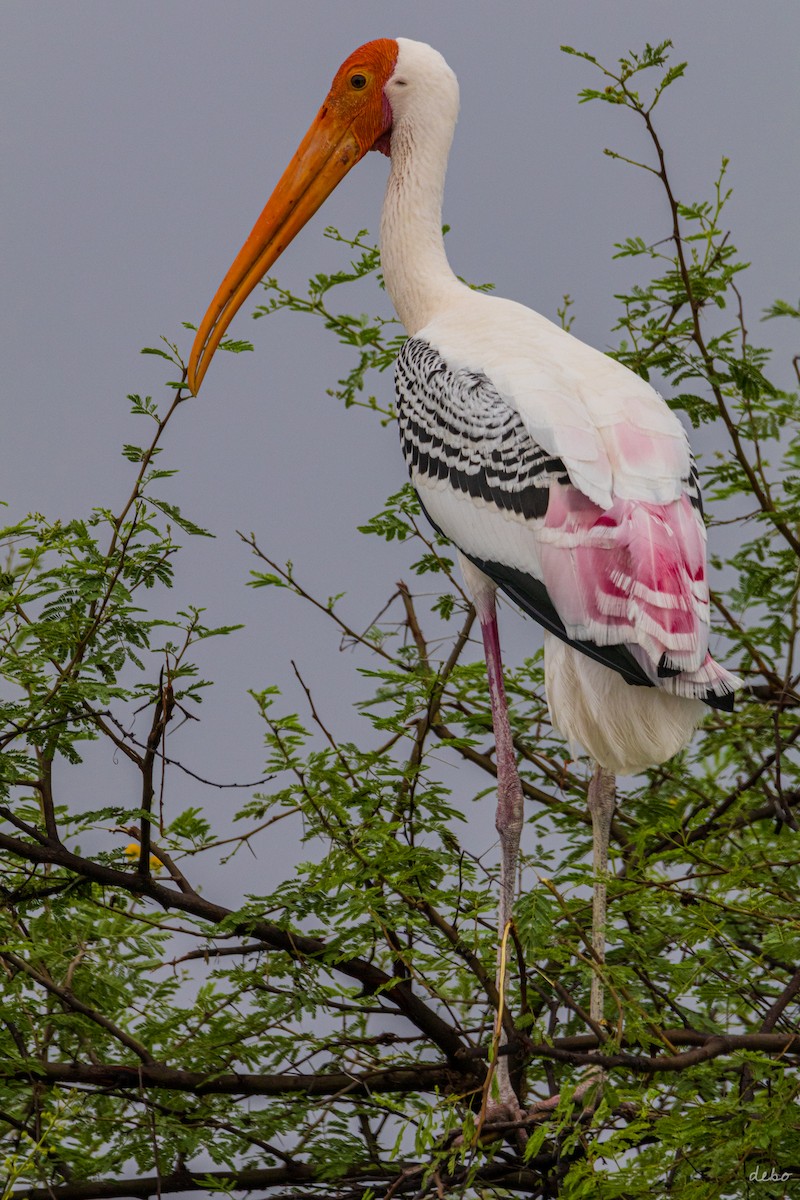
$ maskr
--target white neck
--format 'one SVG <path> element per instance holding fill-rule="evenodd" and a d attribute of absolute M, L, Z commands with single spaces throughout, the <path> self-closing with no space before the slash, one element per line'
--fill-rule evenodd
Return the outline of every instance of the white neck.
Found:
<path fill-rule="evenodd" d="M 417 77 L 410 51 L 431 49 L 398 38 L 401 47 L 395 79 L 405 75 L 410 79 L 403 92 L 393 92 L 395 116 L 391 140 L 391 169 L 381 219 L 381 258 L 386 287 L 399 317 L 410 336 L 423 327 L 465 286 L 458 281 L 447 260 L 442 235 L 442 204 L 446 166 L 457 115 L 458 95 L 454 76 L 437 54 L 448 77 Z"/>

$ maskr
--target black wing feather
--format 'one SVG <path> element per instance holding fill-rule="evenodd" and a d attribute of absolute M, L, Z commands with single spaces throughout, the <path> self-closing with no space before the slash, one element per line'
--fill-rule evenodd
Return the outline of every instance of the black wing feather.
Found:
<path fill-rule="evenodd" d="M 478 372 L 450 369 L 435 349 L 423 340 L 411 337 L 404 345 L 397 360 L 396 385 L 398 418 L 404 455 L 410 468 L 433 481 L 447 480 L 454 489 L 533 519 L 546 515 L 549 488 L 552 481 L 569 482 L 563 460 L 548 453 L 530 437 L 519 414 L 505 403 L 488 377 Z"/>

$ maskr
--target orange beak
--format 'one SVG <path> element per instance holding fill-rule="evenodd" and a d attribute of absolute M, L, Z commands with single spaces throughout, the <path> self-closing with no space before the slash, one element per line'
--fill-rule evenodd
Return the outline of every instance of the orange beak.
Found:
<path fill-rule="evenodd" d="M 196 395 L 212 358 L 234 315 L 266 272 L 348 172 L 390 128 L 391 114 L 381 91 L 396 58 L 396 43 L 383 40 L 365 45 L 342 65 L 326 100 L 280 180 L 256 224 L 225 277 L 197 331 L 188 366 L 188 386 Z M 354 72 L 369 85 L 356 92 L 353 87 Z"/>

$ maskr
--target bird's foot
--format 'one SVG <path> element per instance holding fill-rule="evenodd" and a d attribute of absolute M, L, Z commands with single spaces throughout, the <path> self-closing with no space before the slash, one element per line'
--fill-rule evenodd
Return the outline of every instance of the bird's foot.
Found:
<path fill-rule="evenodd" d="M 490 1102 L 481 1112 L 472 1136 L 469 1141 L 472 1146 L 504 1140 L 517 1144 L 520 1149 L 524 1149 L 527 1139 L 524 1127 L 527 1122 L 527 1113 L 522 1109 L 515 1096 L 510 1099 L 500 1099 Z M 464 1145 L 465 1139 L 462 1134 L 454 1139 L 453 1145 L 457 1147 Z"/>
<path fill-rule="evenodd" d="M 490 1102 L 482 1112 L 471 1140 L 472 1145 L 491 1143 L 502 1139 L 524 1149 L 528 1139 L 528 1132 L 531 1127 L 539 1124 L 558 1108 L 562 1100 L 561 1092 L 535 1102 L 528 1108 L 523 1110 L 515 1096 Z M 573 1104 L 579 1104 L 586 1099 L 580 1115 L 589 1116 L 594 1112 L 600 1100 L 606 1076 L 601 1067 L 591 1067 L 569 1098 Z M 463 1144 L 464 1138 L 459 1135 L 452 1144 L 458 1146 Z"/>
<path fill-rule="evenodd" d="M 589 1103 L 584 1106 L 584 1112 L 590 1113 L 594 1111 L 600 1099 L 605 1078 L 605 1074 L 601 1067 L 591 1067 L 584 1078 L 576 1087 L 570 1098 L 574 1103 L 583 1101 L 584 1097 L 589 1096 Z M 556 1110 L 561 1102 L 561 1092 L 556 1094 L 544 1100 L 537 1101 L 528 1109 L 528 1116 L 533 1117 L 547 1114 Z"/>
<path fill-rule="evenodd" d="M 494 1127 L 506 1127 L 524 1121 L 527 1115 L 514 1096 L 513 1099 L 500 1100 L 489 1103 L 484 1111 L 480 1124 L 482 1133 Z"/>

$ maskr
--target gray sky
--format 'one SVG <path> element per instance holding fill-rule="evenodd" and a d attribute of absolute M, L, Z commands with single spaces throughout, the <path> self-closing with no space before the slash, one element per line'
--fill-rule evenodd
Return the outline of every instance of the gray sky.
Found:
<path fill-rule="evenodd" d="M 653 238 L 668 232 L 662 198 L 653 179 L 602 157 L 607 144 L 635 157 L 646 149 L 635 120 L 605 105 L 578 106 L 577 91 L 598 81 L 587 64 L 559 53 L 564 41 L 611 61 L 630 48 L 672 37 L 676 61 L 689 59 L 688 77 L 669 92 L 659 117 L 675 185 L 684 198 L 707 197 L 722 154 L 729 156 L 735 194 L 728 213 L 736 244 L 755 265 L 743 281 L 753 335 L 760 310 L 776 296 L 797 299 L 799 159 L 796 140 L 800 8 L 794 0 L 769 0 L 764 5 L 718 0 L 494 3 L 276 0 L 219 4 L 208 0 L 41 2 L 4 0 L 0 14 L 4 237 L 2 294 L 4 436 L 0 445 L 0 494 L 17 514 L 31 508 L 67 518 L 101 502 L 118 508 L 130 485 L 131 468 L 118 454 L 122 442 L 143 439 L 142 423 L 129 418 L 126 392 L 159 392 L 162 363 L 137 352 L 163 334 L 191 345 L 181 320 L 198 320 L 323 98 L 338 64 L 357 45 L 376 36 L 406 36 L 434 43 L 459 75 L 463 109 L 451 159 L 445 206 L 450 258 L 457 272 L 553 316 L 563 292 L 574 296 L 577 336 L 606 348 L 631 265 L 611 262 L 612 243 L 634 233 Z M 204 731 L 185 734 L 173 749 L 216 778 L 256 778 L 261 764 L 260 732 L 245 688 L 286 684 L 291 706 L 303 706 L 288 663 L 295 656 L 336 730 L 352 734 L 359 726 L 341 699 L 360 693 L 353 655 L 340 655 L 324 621 L 281 594 L 244 589 L 251 563 L 233 530 L 254 530 L 273 557 L 293 559 L 300 576 L 323 595 L 347 590 L 347 616 L 364 626 L 381 606 L 409 561 L 400 548 L 365 539 L 355 531 L 406 478 L 395 432 L 356 412 L 344 413 L 324 393 L 349 361 L 322 330 L 297 317 L 251 323 L 252 301 L 237 318 L 231 333 L 256 339 L 256 355 L 216 357 L 199 400 L 186 407 L 167 441 L 163 464 L 182 468 L 169 497 L 219 537 L 189 545 L 171 604 L 207 604 L 211 622 L 246 620 L 248 630 L 208 650 L 201 666 L 221 682 L 204 708 Z M 326 224 L 376 230 L 388 163 L 371 154 L 346 180 L 278 266 L 291 285 L 342 261 L 321 233 Z M 505 651 L 511 660 L 539 642 L 534 628 L 506 610 Z M 95 763 L 94 782 L 112 783 L 123 769 Z M 175 795 L 195 803 L 197 794 L 186 787 Z"/>

